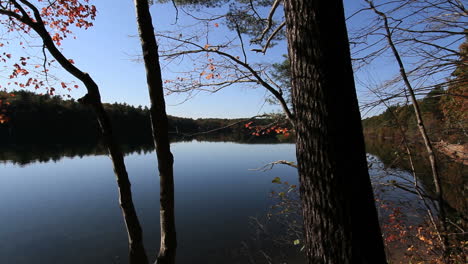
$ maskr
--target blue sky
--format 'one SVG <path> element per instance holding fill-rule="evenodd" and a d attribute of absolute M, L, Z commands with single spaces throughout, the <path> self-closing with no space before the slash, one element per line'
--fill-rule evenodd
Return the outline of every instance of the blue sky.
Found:
<path fill-rule="evenodd" d="M 75 29 L 76 39 L 69 38 L 64 41 L 61 47 L 63 52 L 68 58 L 72 58 L 80 69 L 89 73 L 99 85 L 104 102 L 114 102 L 127 103 L 133 105 L 148 105 L 149 101 L 143 64 L 135 60 L 141 52 L 137 31 L 133 1 L 129 0 L 100 0 L 91 2 L 97 6 L 98 14 L 93 26 L 87 30 Z M 185 95 L 171 95 L 166 97 L 167 109 L 168 114 L 178 116 L 195 118 L 206 117 L 220 117 L 224 118 L 247 117 L 266 112 L 281 111 L 278 107 L 263 103 L 266 95 L 264 88 L 255 89 L 239 87 L 230 87 L 216 93 L 200 93 L 184 103 Z M 155 29 L 160 31 L 174 28 L 175 16 L 175 10 L 172 4 L 158 4 L 151 7 Z M 280 61 L 282 55 L 287 53 L 285 42 L 281 43 L 264 56 L 256 56 L 254 60 L 262 62 L 271 62 Z M 64 71 L 57 69 L 51 73 L 68 82 L 73 81 L 72 77 Z M 347 13 L 351 12 L 359 6 L 356 1 L 345 1 Z M 85 89 L 80 84 L 80 88 L 71 92 L 72 97 L 79 98 L 85 94 Z M 186 15 L 180 13 L 178 24 L 188 24 L 192 22 Z M 221 24 L 216 34 L 221 38 L 230 33 Z M 173 73 L 164 67 L 163 72 L 163 79 L 174 77 Z M 40 53 L 40 48 L 36 48 L 36 53 Z M 1 78 L 0 82 L 4 83 L 7 81 Z M 210 9 L 206 12 L 216 12 Z M 171 68 L 173 72 L 177 65 Z"/>

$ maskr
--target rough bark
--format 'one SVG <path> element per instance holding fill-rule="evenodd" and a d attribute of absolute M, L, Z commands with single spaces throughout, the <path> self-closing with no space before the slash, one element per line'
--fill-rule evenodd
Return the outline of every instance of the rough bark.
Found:
<path fill-rule="evenodd" d="M 296 147 L 305 233 L 305 246 L 308 263 L 386 263 L 386 259 L 367 164 L 359 110 L 354 83 L 342 0 L 284 0 L 289 56 L 291 62 L 292 84 L 292 101 L 295 113 Z"/>
<path fill-rule="evenodd" d="M 142 231 L 132 199 L 131 186 L 125 164 L 123 154 L 113 135 L 111 122 L 106 112 L 103 107 L 98 86 L 94 81 L 89 74 L 82 71 L 75 66 L 59 51 L 45 27 L 43 20 L 41 18 L 39 10 L 27 0 L 20 0 L 33 11 L 34 21 L 18 2 L 12 1 L 21 12 L 22 16 L 18 15 L 13 15 L 13 17 L 26 24 L 32 28 L 41 38 L 44 46 L 63 68 L 82 82 L 85 86 L 87 90 L 87 94 L 79 100 L 81 102 L 92 107 L 96 115 L 105 144 L 112 162 L 118 185 L 119 197 L 119 202 L 127 229 L 129 246 L 129 256 L 131 264 L 144 264 L 148 263 L 146 253 L 144 249 Z"/>
<path fill-rule="evenodd" d="M 165 108 L 165 104 L 157 44 L 154 34 L 154 30 L 151 15 L 149 11 L 149 5 L 147 0 L 135 0 L 136 15 L 140 39 L 142 47 L 144 61 L 151 104 L 150 111 L 153 137 L 157 155 L 160 180 L 160 219 L 161 241 L 159 254 L 156 262 L 160 264 L 175 264 L 177 242 L 176 237 L 174 203 L 173 155 L 170 150 L 168 120 Z"/>

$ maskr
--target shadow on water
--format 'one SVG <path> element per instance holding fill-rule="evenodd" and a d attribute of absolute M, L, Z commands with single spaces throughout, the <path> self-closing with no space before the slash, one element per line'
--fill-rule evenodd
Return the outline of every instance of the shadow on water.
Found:
<path fill-rule="evenodd" d="M 0 143 L 0 162 L 9 162 L 14 164 L 23 165 L 36 162 L 57 162 L 64 158 L 82 157 L 89 156 L 107 155 L 107 151 L 102 143 L 82 143 L 78 144 L 68 143 L 54 143 L 40 142 L 32 143 L 28 142 L 24 144 L 18 143 Z M 219 134 L 193 136 L 175 135 L 171 137 L 171 143 L 196 141 L 205 142 L 233 142 L 241 144 L 270 144 L 291 143 L 291 139 L 281 140 L 275 137 L 257 137 L 249 135 L 226 134 L 218 133 Z M 125 155 L 138 154 L 146 154 L 154 151 L 154 146 L 152 141 L 137 141 L 133 142 L 128 142 L 120 144 L 122 150 Z"/>
<path fill-rule="evenodd" d="M 26 165 L 30 163 L 38 162 L 43 163 L 52 161 L 57 162 L 64 158 L 80 157 L 80 158 L 93 155 L 106 155 L 107 152 L 104 146 L 100 144 L 96 145 L 92 144 L 24 144 L 26 145 L 19 144 L 4 144 L 0 146 L 0 162 L 8 162 L 20 165 Z M 154 150 L 154 147 L 150 144 L 126 144 L 121 146 L 125 154 L 129 154 L 136 153 L 140 154 L 150 152 Z"/>

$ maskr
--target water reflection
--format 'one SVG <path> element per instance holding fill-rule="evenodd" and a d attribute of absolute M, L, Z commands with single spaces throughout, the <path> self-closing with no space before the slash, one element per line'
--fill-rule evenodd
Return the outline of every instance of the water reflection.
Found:
<path fill-rule="evenodd" d="M 112 174 L 112 167 L 108 158 L 99 154 L 104 152 L 98 148 L 86 154 L 87 146 L 73 146 L 66 150 L 61 145 L 48 148 L 20 148 L 34 153 L 14 153 L 13 148 L 3 151 L 0 182 L 0 199 L 2 203 L 0 215 L 3 224 L 0 228 L 0 263 L 30 263 L 34 261 L 41 263 L 128 263 L 127 237 L 116 197 L 115 178 Z M 287 168 L 281 168 L 265 173 L 250 171 L 272 161 L 282 159 L 294 159 L 294 146 L 290 144 L 259 144 L 255 145 L 190 141 L 174 143 L 172 147 L 175 157 L 177 224 L 179 228 L 180 241 L 178 263 L 245 263 L 245 257 L 239 249 L 239 243 L 249 239 L 249 216 L 262 217 L 270 202 L 268 194 L 272 187 L 271 180 L 275 177 L 285 177 L 295 182 L 295 171 Z M 149 259 L 154 260 L 159 239 L 158 193 L 159 187 L 154 153 L 146 149 L 129 146 L 126 161 L 131 180 L 135 205 L 145 234 L 145 244 Z M 61 157 L 60 162 L 51 162 L 60 157 L 58 152 L 73 157 Z M 54 153 L 54 157 L 48 157 L 43 153 Z"/>
<path fill-rule="evenodd" d="M 24 165 L 35 162 L 57 162 L 66 157 L 69 158 L 78 157 L 82 158 L 86 156 L 106 155 L 107 151 L 105 147 L 102 143 L 93 143 L 71 144 L 70 143 L 60 144 L 43 143 L 11 144 L 5 142 L 0 144 L 0 162 L 6 163 L 6 162 L 20 165 Z M 233 142 L 241 144 L 268 144 L 291 143 L 291 140 L 281 141 L 274 137 L 258 137 L 247 135 L 236 135 L 219 133 L 215 135 L 181 136 L 173 136 L 170 141 L 174 143 L 181 142 L 190 142 L 194 141 L 203 142 Z M 122 150 L 125 155 L 139 154 L 146 154 L 155 150 L 152 140 L 147 142 L 137 142 L 120 144 Z"/>
<path fill-rule="evenodd" d="M 0 146 L 1 175 L 0 180 L 1 219 L 3 224 L 0 228 L 0 263 L 13 263 L 18 264 L 35 262 L 44 263 L 128 263 L 128 248 L 125 228 L 116 198 L 115 180 L 110 162 L 101 146 L 83 145 L 38 145 L 24 146 Z M 225 142 L 229 138 L 222 136 L 207 142 L 194 141 L 190 138 L 175 140 L 172 146 L 175 158 L 177 225 L 180 240 L 178 262 L 194 264 L 203 263 L 248 263 L 253 260 L 264 264 L 266 259 L 261 250 L 270 258 L 291 263 L 303 263 L 302 254 L 294 245 L 280 247 L 270 239 L 285 225 L 274 224 L 265 232 L 259 232 L 257 221 L 267 221 L 268 208 L 276 203 L 271 198 L 270 192 L 279 186 L 270 183 L 275 176 L 292 184 L 298 184 L 295 170 L 286 166 L 268 172 L 248 171 L 276 160 L 295 160 L 295 150 L 293 144 L 267 144 L 247 138 L 239 141 L 244 144 Z M 145 233 L 145 245 L 150 261 L 155 259 L 159 242 L 159 187 L 155 160 L 152 144 L 123 144 L 132 185 L 135 206 Z M 407 171 L 404 156 L 395 152 L 395 144 L 388 142 L 368 142 L 368 152 L 380 160 L 371 169 L 371 174 L 375 180 L 380 179 L 385 183 L 395 181 L 411 185 L 412 175 Z M 458 164 L 449 163 L 442 165 L 443 182 L 447 189 L 444 197 L 452 209 L 451 214 L 467 215 L 463 189 L 465 182 L 466 168 Z M 421 221 L 425 212 L 416 194 L 390 186 L 381 186 L 378 190 L 386 200 L 397 203 L 404 202 L 411 211 L 407 211 L 408 221 L 414 222 Z M 417 160 L 416 167 L 419 185 L 431 196 L 432 179 L 423 158 Z M 268 142 L 279 142 L 268 138 Z"/>
<path fill-rule="evenodd" d="M 451 212 L 461 215 L 468 215 L 468 205 L 464 196 L 468 174 L 468 167 L 460 163 L 454 162 L 444 155 L 440 153 L 437 157 L 439 161 L 439 171 L 443 190 L 446 190 L 443 197 L 445 204 Z M 405 173 L 409 174 L 410 166 L 405 153 L 401 151 L 398 142 L 387 140 L 368 139 L 366 142 L 367 152 L 378 157 L 383 164 L 384 167 L 380 169 L 381 172 L 385 168 L 393 168 L 402 171 L 399 175 Z M 434 197 L 434 191 L 433 180 L 431 174 L 430 167 L 423 144 L 413 143 L 411 147 L 416 154 L 414 158 L 414 165 L 417 178 L 428 195 Z"/>
<path fill-rule="evenodd" d="M 395 262 L 410 262 L 459 263 L 464 257 L 465 232 L 467 225 L 467 217 L 468 213 L 465 192 L 468 168 L 461 163 L 457 163 L 441 153 L 437 155 L 443 194 L 442 200 L 436 198 L 430 167 L 424 147 L 421 143 L 411 142 L 413 157 L 414 173 L 411 169 L 410 163 L 404 150 L 397 142 L 382 140 L 372 140 L 368 138 L 366 144 L 371 159 L 377 157 L 381 159 L 376 166 L 371 167 L 371 173 L 376 186 L 375 190 L 381 206 L 381 224 L 388 249 L 391 245 L 395 248 L 386 255 Z"/>

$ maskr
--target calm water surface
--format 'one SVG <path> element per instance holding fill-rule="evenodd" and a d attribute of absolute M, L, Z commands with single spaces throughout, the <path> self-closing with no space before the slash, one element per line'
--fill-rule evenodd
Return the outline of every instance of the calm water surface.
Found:
<path fill-rule="evenodd" d="M 59 151 L 62 147 L 54 146 L 45 150 L 29 146 L 21 151 L 15 149 L 0 149 L 0 263 L 25 264 L 38 263 L 97 264 L 128 263 L 127 236 L 118 202 L 117 186 L 110 159 L 104 155 L 91 154 L 92 147 L 87 146 Z M 293 144 L 244 144 L 225 142 L 204 142 L 193 141 L 173 143 L 172 148 L 175 159 L 176 214 L 178 241 L 177 264 L 217 264 L 252 263 L 252 257 L 259 263 L 267 263 L 260 249 L 277 260 L 291 264 L 304 263 L 299 247 L 285 241 L 289 246 L 275 245 L 263 237 L 252 219 L 256 217 L 262 225 L 273 202 L 271 191 L 280 191 L 281 185 L 271 183 L 276 176 L 292 184 L 297 184 L 297 174 L 294 168 L 279 165 L 266 172 L 251 170 L 277 160 L 295 160 L 295 148 Z M 155 259 L 159 246 L 159 182 L 154 151 L 141 152 L 127 155 L 126 162 L 132 185 L 134 202 L 144 231 L 145 246 L 151 260 Z M 389 161 L 393 159 L 382 146 L 369 149 L 370 171 L 376 196 L 385 201 L 405 206 L 404 213 L 411 223 L 422 221 L 425 210 L 416 194 L 388 185 L 392 182 L 412 187 L 412 174 L 403 169 L 388 167 Z M 446 187 L 455 198 L 445 200 L 454 208 L 461 212 L 466 212 L 461 192 L 457 190 L 464 184 L 453 184 Z M 457 183 L 463 174 L 455 164 L 442 168 L 450 176 L 450 182 Z M 430 178 L 419 173 L 421 187 L 430 186 Z M 286 228 L 266 227 L 270 238 Z M 147 147 L 127 146 L 126 150 L 151 149 Z"/>
<path fill-rule="evenodd" d="M 36 162 L 22 165 L 9 161 L 0 162 L 0 220 L 0 263 L 90 263 L 127 263 L 127 237 L 118 202 L 117 188 L 110 160 L 107 156 L 64 157 L 58 161 Z M 296 171 L 286 166 L 279 166 L 268 172 L 250 171 L 278 159 L 295 160 L 294 144 L 248 144 L 200 142 L 192 141 L 171 144 L 175 158 L 176 216 L 179 243 L 178 252 L 178 263 L 245 263 L 245 250 L 242 246 L 242 242 L 248 243 L 253 233 L 250 217 L 263 217 L 271 203 L 270 193 L 276 186 L 270 182 L 277 176 L 294 184 L 298 181 Z M 145 244 L 151 260 L 155 258 L 159 245 L 159 182 L 154 151 L 143 154 L 130 154 L 126 159 L 136 206 L 144 232 Z"/>

